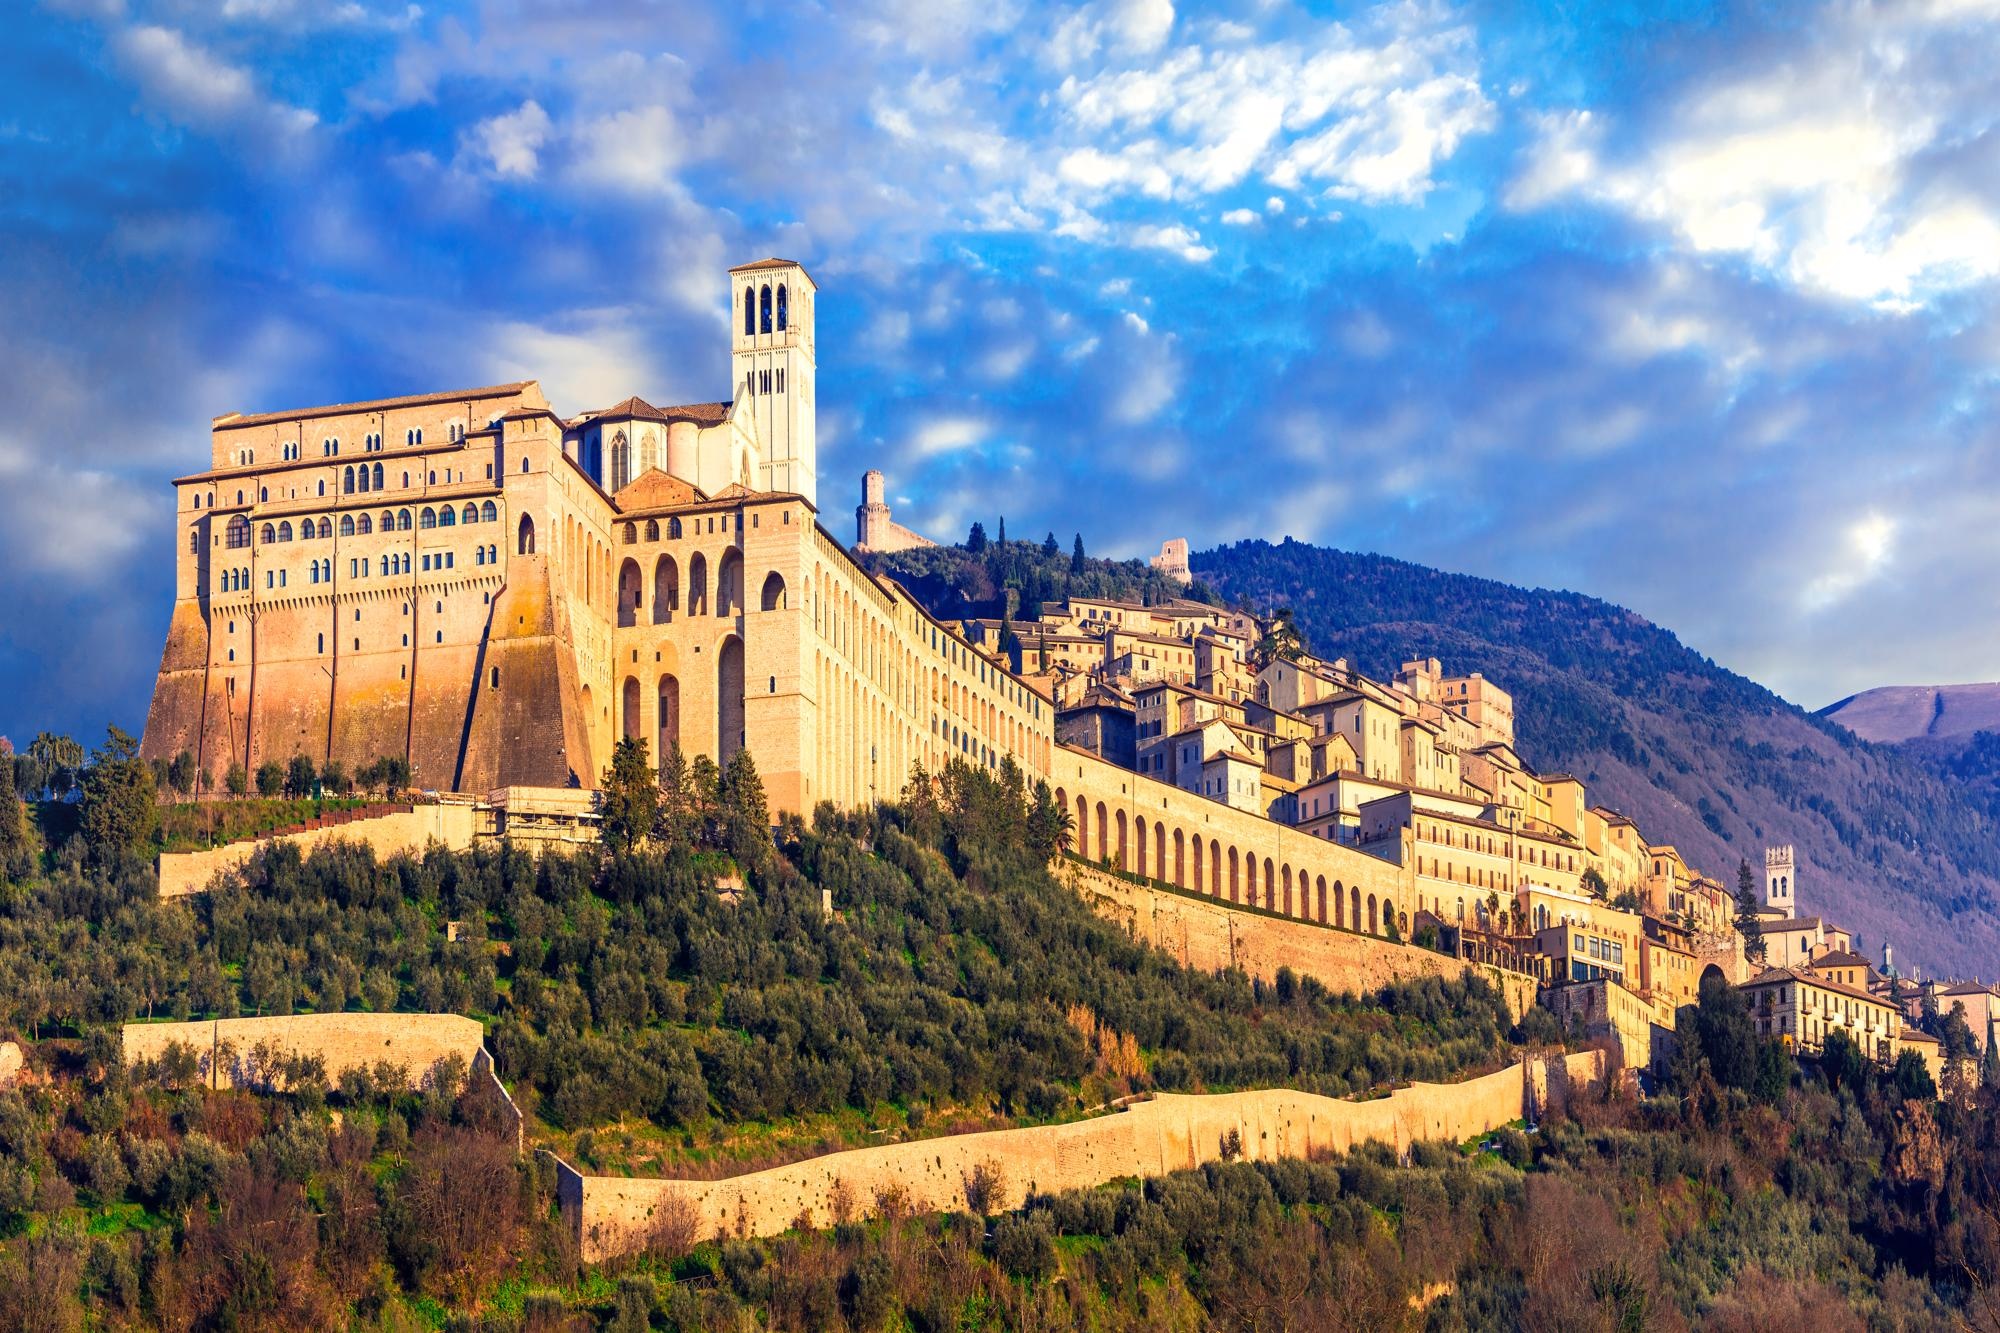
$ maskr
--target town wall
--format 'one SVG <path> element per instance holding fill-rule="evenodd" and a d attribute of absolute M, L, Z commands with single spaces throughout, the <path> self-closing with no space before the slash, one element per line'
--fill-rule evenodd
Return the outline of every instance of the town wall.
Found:
<path fill-rule="evenodd" d="M 470 804 L 435 804 L 411 807 L 389 814 L 341 822 L 195 852 L 162 854 L 159 859 L 159 893 L 162 898 L 182 897 L 207 890 L 216 874 L 239 871 L 260 848 L 281 841 L 298 847 L 303 855 L 320 846 L 335 842 L 364 843 L 382 859 L 404 851 L 421 851 L 434 840 L 458 851 L 471 847 L 477 815 Z"/>
<path fill-rule="evenodd" d="M 284 1016 L 126 1024 L 121 1037 L 126 1064 L 160 1057 L 175 1042 L 191 1047 L 202 1058 L 211 1087 L 232 1084 L 232 1061 L 223 1054 L 226 1047 L 239 1061 L 265 1043 L 293 1056 L 318 1056 L 324 1063 L 329 1087 L 350 1069 L 373 1070 L 384 1062 L 404 1067 L 414 1087 L 438 1061 L 455 1056 L 472 1072 L 483 1051 L 483 1029 L 478 1020 L 451 1014 L 331 1013 Z"/>
<path fill-rule="evenodd" d="M 1207 971 L 1236 967 L 1256 979 L 1272 980 L 1281 966 L 1314 977 L 1333 991 L 1367 995 L 1395 982 L 1433 977 L 1453 979 L 1474 971 L 1500 990 L 1515 1020 L 1535 1002 L 1536 980 L 1530 975 L 1456 959 L 1439 953 L 1309 921 L 1278 919 L 1208 898 L 1139 883 L 1066 860 L 1057 873 L 1096 909 L 1138 938 L 1171 954 L 1186 967 Z"/>
<path fill-rule="evenodd" d="M 1539 1111 L 1553 1070 L 1537 1058 L 1457 1085 L 1417 1084 L 1372 1101 L 1354 1102 L 1283 1089 L 1215 1095 L 1164 1095 L 1100 1118 L 1068 1124 L 962 1135 L 849 1151 L 719 1181 L 652 1180 L 581 1175 L 565 1165 L 559 1173 L 558 1199 L 588 1263 L 641 1247 L 666 1206 L 677 1199 L 693 1212 L 699 1237 L 778 1234 L 802 1218 L 816 1228 L 833 1224 L 835 1183 L 844 1183 L 858 1216 L 873 1212 L 878 1195 L 901 1190 L 907 1206 L 921 1213 L 965 1209 L 965 1180 L 978 1166 L 997 1166 L 1002 1182 L 1000 1207 L 1018 1207 L 1029 1194 L 1089 1188 L 1123 1177 L 1153 1177 L 1222 1159 L 1232 1134 L 1245 1160 L 1269 1160 L 1343 1151 L 1363 1142 L 1380 1142 L 1402 1151 L 1418 1140 L 1462 1141 Z M 1552 1058 L 1567 1083 L 1592 1083 L 1603 1075 L 1599 1052 Z"/>

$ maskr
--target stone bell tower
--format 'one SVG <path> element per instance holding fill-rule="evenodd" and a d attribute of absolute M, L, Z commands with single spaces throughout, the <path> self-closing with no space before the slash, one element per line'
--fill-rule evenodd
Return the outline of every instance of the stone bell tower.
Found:
<path fill-rule="evenodd" d="M 770 258 L 731 268 L 732 369 L 733 397 L 753 418 L 764 466 L 759 488 L 800 493 L 816 505 L 816 372 L 815 323 L 816 288 L 802 265 L 788 259 Z"/>
<path fill-rule="evenodd" d="M 1795 915 L 1795 893 L 1796 885 L 1794 847 L 1789 845 L 1766 848 L 1766 887 L 1765 902 L 1768 909 L 1782 918 L 1789 918 Z"/>

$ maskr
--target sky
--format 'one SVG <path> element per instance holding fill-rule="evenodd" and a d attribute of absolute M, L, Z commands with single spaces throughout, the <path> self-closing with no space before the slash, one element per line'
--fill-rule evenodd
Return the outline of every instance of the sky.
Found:
<path fill-rule="evenodd" d="M 663 405 L 727 394 L 726 267 L 773 253 L 805 262 L 817 280 L 822 521 L 849 540 L 862 470 L 883 468 L 898 520 L 949 541 L 975 520 L 1117 556 L 1283 535 L 1622 602 L 1808 708 L 1874 685 L 2000 679 L 2000 310 L 2000 0 L 1828 4 L 1183 4 L 1125 0 L 1044 9 L 1010 0 L 842 0 L 837 4 L 512 0 L 470 5 L 331 0 L 15 0 L 0 85 L 0 734 L 140 728 L 170 609 L 174 477 L 206 466 L 211 416 L 534 378 L 566 414 L 638 394 Z"/>

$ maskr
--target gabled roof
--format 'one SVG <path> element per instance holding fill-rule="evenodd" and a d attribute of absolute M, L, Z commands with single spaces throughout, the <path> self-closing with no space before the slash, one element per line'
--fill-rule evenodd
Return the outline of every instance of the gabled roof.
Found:
<path fill-rule="evenodd" d="M 615 495 L 614 500 L 619 510 L 626 513 L 682 506 L 700 502 L 709 498 L 696 487 L 684 480 L 670 475 L 657 468 L 649 468 Z"/>
<path fill-rule="evenodd" d="M 482 387 L 402 396 L 253 414 L 227 413 L 212 419 L 213 428 L 238 428 L 300 419 L 404 408 L 443 402 L 467 401 L 517 395 L 537 384 L 530 380 Z"/>

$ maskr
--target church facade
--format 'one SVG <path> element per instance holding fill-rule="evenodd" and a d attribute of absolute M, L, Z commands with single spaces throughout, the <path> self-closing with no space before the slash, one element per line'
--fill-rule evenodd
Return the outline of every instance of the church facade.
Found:
<path fill-rule="evenodd" d="M 731 399 L 659 408 L 638 398 L 565 419 L 532 382 L 214 420 L 210 467 L 177 480 L 176 598 L 142 747 L 149 758 L 188 752 L 211 774 L 302 755 L 355 767 L 389 755 L 406 757 L 419 787 L 484 793 L 503 786 L 594 786 L 620 736 L 644 737 L 657 757 L 671 742 L 724 763 L 746 744 L 758 760 L 774 809 L 808 810 L 822 798 L 850 804 L 898 794 L 913 766 L 937 767 L 955 755 L 990 764 L 1011 753 L 1032 771 L 1049 770 L 1055 717 L 1049 699 L 931 618 L 895 584 L 868 575 L 817 519 L 815 287 L 802 265 L 773 258 L 731 269 Z"/>

